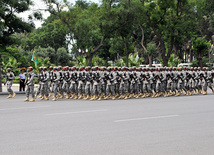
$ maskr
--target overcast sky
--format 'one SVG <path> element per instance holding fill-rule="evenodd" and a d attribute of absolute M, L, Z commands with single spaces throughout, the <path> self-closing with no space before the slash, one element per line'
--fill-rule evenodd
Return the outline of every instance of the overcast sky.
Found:
<path fill-rule="evenodd" d="M 45 3 L 41 0 L 32 0 L 34 4 L 35 5 L 31 7 L 32 10 L 43 9 L 45 9 Z M 26 20 L 28 19 L 28 15 L 32 13 L 31 11 L 27 11 L 27 12 L 20 14 L 19 15 Z M 34 21 L 36 28 L 41 27 L 42 21 Z M 43 18 L 46 19 L 49 15 L 49 13 L 44 11 L 42 12 L 43 14 Z M 100 0 L 90 0 L 92 2 L 99 3 Z M 69 2 L 75 4 L 75 1 L 77 0 L 68 0 Z M 89 0 L 86 0 L 87 1 L 89 2 Z"/>

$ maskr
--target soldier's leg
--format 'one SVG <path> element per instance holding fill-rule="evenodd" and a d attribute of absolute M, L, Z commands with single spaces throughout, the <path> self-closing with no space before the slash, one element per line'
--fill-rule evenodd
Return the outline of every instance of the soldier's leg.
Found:
<path fill-rule="evenodd" d="M 10 95 L 6 98 L 12 98 L 12 96 L 14 93 L 11 88 L 12 86 L 12 84 L 10 80 L 7 85 L 7 90 L 9 94 Z"/>
<path fill-rule="evenodd" d="M 106 97 L 103 99 L 109 99 L 110 93 L 110 89 L 111 85 L 107 84 L 106 87 Z"/>
<path fill-rule="evenodd" d="M 86 83 L 85 88 L 84 98 L 82 99 L 86 99 L 85 100 L 89 98 L 89 94 L 90 84 Z"/>
<path fill-rule="evenodd" d="M 32 96 L 32 100 L 29 101 L 35 101 L 35 96 L 34 89 L 34 85 L 29 86 L 30 88 L 30 93 Z"/>
<path fill-rule="evenodd" d="M 39 85 L 35 94 L 36 99 L 37 97 L 41 92 L 41 83 L 39 83 Z M 40 97 L 41 97 L 41 96 L 40 95 Z"/>
<path fill-rule="evenodd" d="M 213 92 L 212 83 L 211 82 L 208 82 L 208 86 Z"/>
<path fill-rule="evenodd" d="M 51 100 L 56 101 L 57 99 L 57 90 L 58 92 L 57 88 L 58 82 L 54 82 L 53 85 L 53 99 Z"/>
<path fill-rule="evenodd" d="M 28 84 L 26 90 L 26 99 L 23 101 L 29 101 L 30 88 Z"/>
<path fill-rule="evenodd" d="M 8 84 L 7 85 L 7 89 L 8 93 L 12 95 L 13 93 L 12 88 L 11 90 L 12 84 L 10 83 Z"/>
<path fill-rule="evenodd" d="M 44 100 L 45 98 L 45 88 L 44 84 L 41 84 L 41 90 L 40 88 L 41 96 L 41 100 Z"/>

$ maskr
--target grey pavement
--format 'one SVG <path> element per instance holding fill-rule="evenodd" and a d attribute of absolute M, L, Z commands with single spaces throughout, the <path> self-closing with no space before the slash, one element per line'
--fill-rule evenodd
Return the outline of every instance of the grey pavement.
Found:
<path fill-rule="evenodd" d="M 118 100 L 90 101 L 80 100 L 69 100 L 63 99 L 56 101 L 41 101 L 37 99 L 36 102 L 23 102 L 25 96 L 21 94 L 11 99 L 6 99 L 7 95 L 0 95 L 0 132 L 1 136 L 0 141 L 0 155 L 83 155 L 206 155 L 212 155 L 214 151 L 214 95 L 210 93 L 206 96 L 200 95 L 162 98 L 150 98 L 140 99 Z"/>

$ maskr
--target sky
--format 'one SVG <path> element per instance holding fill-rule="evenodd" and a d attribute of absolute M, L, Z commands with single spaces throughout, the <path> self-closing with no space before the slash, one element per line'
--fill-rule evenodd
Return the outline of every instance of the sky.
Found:
<path fill-rule="evenodd" d="M 32 0 L 34 4 L 34 6 L 31 6 L 31 10 L 45 9 L 46 7 L 45 3 L 41 0 Z M 18 15 L 21 17 L 26 21 L 28 20 L 28 17 L 30 13 L 31 15 L 32 11 L 27 11 Z M 35 22 L 34 20 L 34 23 L 36 27 L 37 28 L 42 26 L 40 25 L 44 22 L 42 21 L 40 21 L 36 20 Z M 49 15 L 49 13 L 44 11 L 42 11 L 43 17 L 45 20 Z M 99 3 L 100 0 L 87 0 L 85 1 Z M 75 4 L 75 1 L 77 0 L 68 0 L 70 3 Z"/>

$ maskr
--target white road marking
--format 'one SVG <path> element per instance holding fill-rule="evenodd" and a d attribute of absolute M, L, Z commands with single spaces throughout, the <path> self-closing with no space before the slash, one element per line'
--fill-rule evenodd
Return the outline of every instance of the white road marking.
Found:
<path fill-rule="evenodd" d="M 126 122 L 131 121 L 144 120 L 155 119 L 166 118 L 177 117 L 180 115 L 168 115 L 164 116 L 159 116 L 151 117 L 137 118 L 130 119 L 116 120 L 113 122 Z"/>
<path fill-rule="evenodd" d="M 44 108 L 51 107 L 49 106 L 34 106 L 32 107 L 26 107 L 12 108 L 8 108 L 0 109 L 0 111 L 13 110 L 18 110 L 27 109 L 31 109 Z"/>
<path fill-rule="evenodd" d="M 101 110 L 95 110 L 81 111 L 68 112 L 60 113 L 46 114 L 46 116 L 60 115 L 74 114 L 85 113 L 89 113 L 98 112 L 102 112 L 107 111 L 107 109 L 103 109 Z"/>

